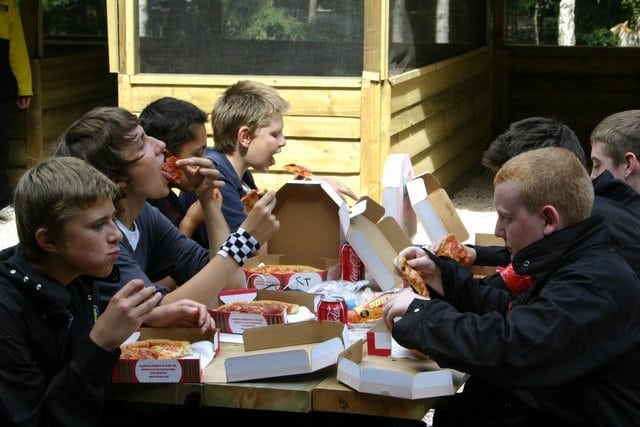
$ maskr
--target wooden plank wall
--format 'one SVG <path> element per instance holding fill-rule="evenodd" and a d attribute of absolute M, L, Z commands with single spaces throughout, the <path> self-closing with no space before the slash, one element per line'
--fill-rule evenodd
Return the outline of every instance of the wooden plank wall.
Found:
<path fill-rule="evenodd" d="M 48 58 L 32 61 L 32 71 L 34 83 L 34 98 L 27 114 L 16 109 L 11 115 L 9 125 L 9 134 L 11 149 L 9 164 L 9 173 L 13 187 L 26 168 L 49 156 L 51 147 L 61 132 L 73 121 L 92 108 L 99 105 L 117 105 L 117 75 L 108 73 L 107 50 L 102 52 L 87 53 Z"/>
<path fill-rule="evenodd" d="M 195 104 L 209 115 L 207 126 L 208 145 L 213 146 L 210 115 L 214 103 L 227 87 L 242 79 L 257 80 L 275 87 L 283 98 L 290 102 L 291 109 L 284 119 L 284 131 L 287 143 L 280 153 L 275 156 L 276 165 L 270 168 L 269 173 L 255 173 L 258 186 L 276 189 L 293 177 L 281 167 L 289 162 L 308 166 L 317 175 L 337 178 L 349 185 L 356 193 L 360 193 L 360 93 L 361 82 L 359 78 L 322 78 L 308 77 L 299 79 L 285 77 L 269 78 L 249 76 L 231 77 L 224 76 L 139 74 L 120 79 L 120 105 L 138 115 L 148 103 L 164 96 L 170 96 L 186 100 Z"/>
<path fill-rule="evenodd" d="M 390 79 L 391 87 L 391 108 L 390 145 L 392 153 L 410 153 L 415 175 L 431 172 L 451 195 L 466 184 L 469 179 L 481 172 L 480 157 L 489 142 L 491 107 L 490 103 L 489 48 L 482 48 Z"/>
<path fill-rule="evenodd" d="M 588 156 L 590 151 L 589 136 L 591 131 L 600 120 L 609 114 L 619 111 L 640 108 L 640 48 L 608 48 L 532 46 L 507 45 L 505 62 L 508 75 L 507 83 L 509 87 L 503 88 L 503 93 L 507 94 L 506 113 L 507 122 L 503 124 L 503 129 L 497 129 L 498 134 L 511 122 L 532 116 L 547 116 L 555 118 L 569 125 L 578 135 Z"/>

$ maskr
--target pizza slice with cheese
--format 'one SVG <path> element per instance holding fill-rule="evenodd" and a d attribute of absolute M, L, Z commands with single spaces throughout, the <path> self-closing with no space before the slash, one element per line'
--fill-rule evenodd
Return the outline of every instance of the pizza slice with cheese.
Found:
<path fill-rule="evenodd" d="M 456 237 L 454 233 L 449 233 L 441 243 L 441 246 L 439 250 L 436 255 L 441 256 L 446 256 L 453 259 L 457 262 L 466 267 L 469 267 L 471 264 L 471 258 L 466 248 Z"/>
<path fill-rule="evenodd" d="M 191 345 L 189 341 L 162 339 L 157 338 L 153 339 L 141 340 L 126 344 L 120 346 L 121 352 L 120 359 L 176 359 L 191 355 Z"/>
<path fill-rule="evenodd" d="M 420 295 L 429 298 L 429 291 L 424 281 L 419 272 L 410 266 L 409 265 L 406 257 L 398 255 L 394 260 L 394 264 L 395 270 L 400 276 L 407 283 Z"/>
<path fill-rule="evenodd" d="M 310 169 L 308 167 L 300 165 L 294 164 L 288 164 L 283 166 L 283 169 L 296 175 L 302 177 L 307 178 L 311 177 L 312 173 Z"/>
<path fill-rule="evenodd" d="M 168 150 L 164 149 L 163 153 L 165 156 L 165 161 L 162 169 L 163 175 L 169 182 L 173 184 L 177 184 L 184 173 L 181 169 L 176 166 L 176 162 L 178 159 L 178 157 L 174 155 Z"/>
<path fill-rule="evenodd" d="M 294 314 L 298 312 L 299 308 L 299 304 L 273 300 L 256 300 L 252 301 L 239 301 L 226 304 L 220 306 L 213 310 L 220 312 L 239 313 L 272 314 L 281 314 L 286 310 L 288 314 Z"/>
<path fill-rule="evenodd" d="M 245 194 L 241 199 L 241 200 L 244 205 L 244 209 L 245 213 L 249 213 L 253 209 L 254 205 L 258 202 L 259 199 L 267 193 L 267 189 L 252 189 Z"/>

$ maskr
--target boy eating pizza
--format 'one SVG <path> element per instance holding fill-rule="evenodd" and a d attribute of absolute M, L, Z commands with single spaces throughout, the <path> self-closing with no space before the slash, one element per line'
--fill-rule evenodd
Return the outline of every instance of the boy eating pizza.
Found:
<path fill-rule="evenodd" d="M 120 193 L 116 184 L 80 158 L 60 157 L 46 160 L 27 171 L 18 182 L 14 198 L 19 244 L 0 252 L 0 391 L 0 425 L 98 425 L 104 404 L 104 387 L 113 365 L 120 355 L 119 345 L 143 324 L 154 326 L 199 327 L 203 333 L 216 327 L 204 304 L 184 299 L 171 304 L 156 307 L 162 295 L 153 287 L 145 287 L 142 280 L 131 280 L 114 294 L 107 306 L 101 305 L 93 277 L 116 276 L 113 266 L 120 252 L 118 244 L 124 236 L 113 222 Z"/>

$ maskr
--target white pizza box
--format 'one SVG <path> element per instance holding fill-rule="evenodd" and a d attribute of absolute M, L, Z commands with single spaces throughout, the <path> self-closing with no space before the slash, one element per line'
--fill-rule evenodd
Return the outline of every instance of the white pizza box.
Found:
<path fill-rule="evenodd" d="M 402 249 L 412 245 L 411 240 L 403 230 L 395 219 L 385 215 L 385 209 L 373 200 L 366 196 L 361 198 L 350 208 L 344 202 L 340 209 L 340 220 L 342 229 L 347 241 L 353 248 L 378 286 L 383 290 L 387 290 L 404 286 L 401 278 L 394 273 L 393 260 Z"/>
<path fill-rule="evenodd" d="M 198 345 L 198 354 L 179 359 L 141 359 L 137 360 L 119 359 L 113 367 L 111 381 L 117 383 L 197 383 L 202 382 L 202 371 L 220 352 L 220 330 L 216 329 L 204 335 L 200 333 L 199 328 L 159 328 L 141 327 L 137 340 L 160 338 L 178 340 L 185 340 Z"/>
<path fill-rule="evenodd" d="M 454 233 L 457 239 L 463 242 L 469 239 L 469 233 L 460 218 L 449 196 L 444 188 L 441 188 L 439 182 L 433 175 L 426 173 L 406 182 L 406 187 L 411 205 L 430 242 L 436 241 L 444 237 L 450 233 Z"/>
<path fill-rule="evenodd" d="M 384 165 L 382 179 L 382 205 L 385 209 L 387 215 L 395 218 L 405 232 L 410 236 L 416 233 L 417 224 L 416 215 L 411 205 L 406 188 L 406 183 L 414 178 L 410 155 L 406 153 L 393 153 L 388 156 Z"/>
<path fill-rule="evenodd" d="M 339 255 L 341 240 L 338 212 L 342 199 L 332 187 L 323 181 L 292 180 L 284 184 L 276 193 L 277 202 L 273 212 L 280 223 L 279 229 L 268 241 L 265 249 L 262 249 L 259 255 L 249 259 L 243 268 L 248 287 L 263 289 L 271 289 L 306 290 L 319 282 L 340 279 Z M 250 269 L 261 264 L 287 264 L 308 265 L 321 269 L 319 273 L 305 273 L 264 275 L 252 273 Z"/>
<path fill-rule="evenodd" d="M 383 321 L 379 321 L 366 333 L 367 354 L 378 356 L 390 356 L 394 345 L 394 341 L 392 337 L 391 332 Z"/>
<path fill-rule="evenodd" d="M 219 299 L 221 304 L 243 301 L 264 300 L 273 300 L 294 303 L 301 306 L 299 315 L 286 313 L 278 314 L 236 313 L 221 312 L 214 308 L 209 310 L 218 328 L 224 333 L 241 334 L 247 329 L 274 324 L 287 323 L 301 319 L 308 320 L 309 316 L 315 317 L 316 308 L 319 303 L 321 295 L 316 293 L 263 290 L 252 288 L 242 289 L 224 290 L 219 293 Z"/>
<path fill-rule="evenodd" d="M 363 340 L 358 340 L 339 355 L 337 366 L 337 380 L 346 385 L 360 392 L 410 399 L 420 399 L 454 394 L 458 388 L 462 385 L 468 376 L 454 370 L 441 368 L 433 359 L 385 357 L 370 355 L 363 352 Z"/>
<path fill-rule="evenodd" d="M 312 320 L 304 322 L 273 325 L 249 329 L 243 332 L 244 353 L 240 355 L 227 357 L 224 362 L 227 382 L 233 382 L 311 373 L 332 365 L 336 364 L 338 356 L 350 343 L 347 326 L 339 322 L 323 321 L 319 322 Z"/>

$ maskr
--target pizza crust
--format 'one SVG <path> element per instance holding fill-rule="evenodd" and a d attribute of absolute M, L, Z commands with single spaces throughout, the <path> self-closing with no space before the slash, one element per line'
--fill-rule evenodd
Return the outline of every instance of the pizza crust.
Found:
<path fill-rule="evenodd" d="M 265 275 L 274 274 L 300 273 L 311 272 L 321 272 L 322 270 L 318 268 L 312 266 L 306 265 L 289 265 L 285 264 L 277 265 L 272 265 L 268 264 L 266 265 L 262 265 L 249 269 L 250 273 L 263 274 L 267 274 Z"/>
<path fill-rule="evenodd" d="M 296 175 L 302 177 L 307 178 L 311 177 L 312 173 L 310 169 L 304 166 L 299 165 L 295 164 L 288 164 L 283 166 L 283 169 Z"/>
<path fill-rule="evenodd" d="M 286 310 L 289 315 L 299 312 L 299 306 L 298 304 L 274 300 L 256 300 L 254 301 L 239 301 L 221 305 L 214 310 L 219 312 L 240 313 L 245 313 L 266 314 L 270 315 L 277 314 L 282 314 Z"/>

